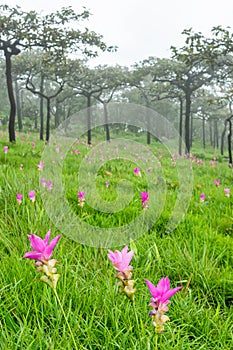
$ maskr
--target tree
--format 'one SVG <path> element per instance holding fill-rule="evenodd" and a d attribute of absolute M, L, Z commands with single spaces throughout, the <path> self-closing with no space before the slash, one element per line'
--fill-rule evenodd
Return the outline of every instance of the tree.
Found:
<path fill-rule="evenodd" d="M 183 94 L 185 103 L 185 141 L 186 153 L 189 154 L 191 145 L 190 136 L 191 107 L 193 93 L 204 85 L 208 84 L 214 77 L 213 73 L 213 69 L 203 61 L 202 57 L 200 57 L 193 52 L 191 48 L 187 45 L 187 47 L 184 47 L 179 50 L 172 46 L 173 60 L 161 59 L 158 63 L 157 67 L 156 72 L 153 79 L 154 82 L 168 83 L 177 89 Z"/>
<path fill-rule="evenodd" d="M 99 66 L 95 67 L 97 74 L 95 84 L 100 88 L 98 92 L 94 94 L 94 98 L 98 100 L 103 105 L 105 122 L 104 120 L 104 126 L 106 134 L 106 141 L 110 142 L 110 134 L 108 116 L 108 109 L 107 105 L 112 99 L 117 89 L 126 85 L 128 74 L 128 68 L 117 65 L 114 67 L 110 67 L 105 65 L 103 66 Z"/>
<path fill-rule="evenodd" d="M 12 57 L 20 54 L 21 50 L 28 50 L 34 47 L 39 47 L 44 51 L 49 52 L 59 61 L 63 56 L 72 52 L 79 51 L 82 55 L 90 57 L 98 55 L 98 51 L 113 50 L 112 46 L 108 47 L 102 40 L 102 36 L 85 28 L 84 30 L 74 29 L 69 25 L 73 23 L 78 23 L 82 20 L 89 19 L 90 13 L 85 8 L 80 14 L 76 14 L 71 7 L 63 8 L 59 11 L 43 16 L 34 11 L 27 12 L 23 11 L 18 6 L 11 8 L 7 5 L 0 5 L 1 14 L 0 17 L 0 50 L 4 52 L 6 67 L 6 77 L 8 93 L 10 104 L 9 131 L 9 138 L 11 142 L 16 142 L 15 131 L 15 121 L 16 107 L 13 88 L 12 77 L 12 66 L 11 61 Z"/>
<path fill-rule="evenodd" d="M 90 146 L 92 140 L 91 129 L 91 115 L 92 97 L 97 94 L 99 94 L 101 90 L 101 86 L 97 84 L 96 78 L 99 76 L 95 69 L 92 69 L 85 65 L 83 61 L 77 60 L 73 60 L 70 64 L 70 78 L 68 82 L 68 86 L 72 87 L 76 95 L 80 95 L 86 97 L 87 107 L 87 142 Z"/>

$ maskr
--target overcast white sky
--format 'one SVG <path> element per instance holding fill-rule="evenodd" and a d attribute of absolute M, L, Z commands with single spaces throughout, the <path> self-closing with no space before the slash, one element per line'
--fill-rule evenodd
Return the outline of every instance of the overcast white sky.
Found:
<path fill-rule="evenodd" d="M 167 58 L 170 57 L 170 45 L 181 47 L 184 43 L 184 36 L 180 34 L 183 30 L 192 27 L 195 31 L 199 31 L 208 36 L 212 27 L 220 25 L 224 27 L 229 26 L 233 31 L 233 0 L 223 0 L 219 1 L 209 0 L 145 0 L 141 1 L 133 0 L 10 0 L 0 1 L 1 5 L 6 3 L 10 6 L 19 5 L 24 11 L 33 10 L 44 13 L 52 12 L 60 9 L 61 7 L 72 6 L 75 11 L 81 12 L 83 6 L 87 7 L 92 14 L 91 19 L 85 24 L 88 28 L 104 36 L 105 42 L 109 45 L 117 45 L 119 50 L 115 53 L 107 53 L 101 54 L 98 59 L 93 60 L 93 65 L 104 64 L 112 65 L 117 64 L 129 66 L 146 58 L 152 56 Z"/>

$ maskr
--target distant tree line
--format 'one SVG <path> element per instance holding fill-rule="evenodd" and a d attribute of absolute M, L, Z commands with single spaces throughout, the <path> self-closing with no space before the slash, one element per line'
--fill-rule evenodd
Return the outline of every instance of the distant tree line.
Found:
<path fill-rule="evenodd" d="M 11 8 L 7 5 L 0 5 L 0 51 L 2 55 L 0 59 L 0 100 L 5 103 L 0 103 L 0 115 L 3 123 L 8 113 L 9 141 L 16 142 L 15 129 L 22 130 L 26 121 L 39 131 L 39 139 L 49 141 L 51 127 L 57 127 L 62 121 L 83 108 L 102 104 L 104 111 L 106 140 L 110 141 L 110 131 L 108 119 L 108 103 L 113 100 L 139 104 L 155 110 L 163 115 L 177 127 L 180 136 L 179 153 L 190 154 L 193 138 L 201 139 L 204 149 L 208 141 L 213 147 L 221 147 L 222 155 L 224 151 L 224 143 L 226 136 L 230 161 L 232 162 L 231 150 L 233 83 L 233 59 L 232 52 L 233 34 L 220 26 L 212 28 L 211 37 L 206 37 L 189 29 L 182 32 L 185 37 L 183 48 L 171 47 L 171 59 L 150 57 L 129 67 L 100 65 L 90 69 L 89 60 L 102 51 L 115 51 L 116 47 L 107 45 L 101 36 L 88 29 L 79 29 L 81 21 L 88 20 L 90 13 L 85 9 L 78 14 L 70 7 L 64 8 L 54 13 L 43 16 L 34 11 L 25 12 L 19 7 Z M 92 140 L 91 129 L 92 121 L 91 108 L 87 108 L 87 121 L 88 131 L 87 141 L 90 145 Z M 149 145 L 152 140 L 148 127 L 146 139 Z M 72 59 L 70 54 L 79 53 L 79 59 Z M 182 149 L 182 139 L 185 139 L 185 149 Z M 148 118 L 148 126 L 152 122 Z"/>

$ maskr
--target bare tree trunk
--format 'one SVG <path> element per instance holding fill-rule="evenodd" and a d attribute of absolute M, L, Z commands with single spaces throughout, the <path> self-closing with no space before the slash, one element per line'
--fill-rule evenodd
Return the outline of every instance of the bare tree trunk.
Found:
<path fill-rule="evenodd" d="M 46 142 L 49 142 L 50 134 L 50 107 L 51 103 L 50 98 L 45 99 L 47 100 L 47 113 L 46 128 Z"/>
<path fill-rule="evenodd" d="M 7 51 L 5 51 L 6 65 L 6 76 L 8 95 L 10 103 L 10 113 L 8 131 L 9 129 L 9 138 L 10 142 L 14 142 L 16 141 L 15 130 L 15 123 L 16 109 L 16 105 L 14 96 L 12 79 L 11 66 L 11 53 L 10 53 Z"/>
<path fill-rule="evenodd" d="M 221 136 L 221 155 L 224 155 L 224 140 L 227 128 L 227 118 L 224 122 L 224 129 Z"/>
<path fill-rule="evenodd" d="M 179 154 L 182 155 L 182 144 L 183 128 L 183 100 L 184 99 L 180 98 L 180 107 L 179 124 Z"/>
<path fill-rule="evenodd" d="M 44 86 L 44 77 L 42 73 L 41 77 L 40 88 L 40 96 L 39 94 L 40 102 L 40 140 L 44 140 L 44 102 L 43 98 Z"/>
<path fill-rule="evenodd" d="M 202 132 L 203 146 L 204 150 L 206 147 L 206 143 L 205 128 L 205 118 L 203 115 L 202 120 Z"/>
<path fill-rule="evenodd" d="M 233 118 L 233 114 L 230 118 L 228 118 L 229 127 L 228 140 L 228 146 L 229 160 L 229 164 L 233 165 L 232 164 L 232 124 L 231 119 Z"/>
<path fill-rule="evenodd" d="M 20 101 L 20 96 L 18 84 L 17 77 L 15 79 L 15 88 L 16 104 L 16 109 L 18 120 L 18 127 L 19 131 L 22 131 L 23 127 L 22 122 L 22 117 Z"/>
<path fill-rule="evenodd" d="M 88 131 L 87 129 L 88 139 L 88 143 L 90 146 L 91 142 L 91 95 L 88 95 L 87 98 L 87 123 Z"/>
<path fill-rule="evenodd" d="M 106 140 L 108 142 L 110 142 L 110 133 L 109 128 L 108 117 L 108 113 L 107 104 L 105 103 L 103 104 L 104 108 L 104 112 L 105 124 Z"/>
<path fill-rule="evenodd" d="M 187 93 L 186 96 L 186 104 L 185 121 L 185 141 L 186 149 L 185 153 L 189 155 L 190 151 L 190 124 L 191 106 L 191 99 L 190 94 Z"/>

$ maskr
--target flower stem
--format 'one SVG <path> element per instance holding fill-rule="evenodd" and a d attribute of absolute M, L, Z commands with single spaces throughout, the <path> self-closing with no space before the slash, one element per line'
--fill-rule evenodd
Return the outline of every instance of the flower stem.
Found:
<path fill-rule="evenodd" d="M 158 350 L 158 333 L 156 333 L 155 338 L 155 350 Z"/>
<path fill-rule="evenodd" d="M 73 333 L 70 326 L 67 318 L 62 305 L 59 297 L 55 288 L 52 288 L 54 292 L 55 296 L 57 300 L 61 310 L 64 317 L 70 333 L 72 339 L 75 347 L 75 350 L 79 350 L 78 349 Z"/>

